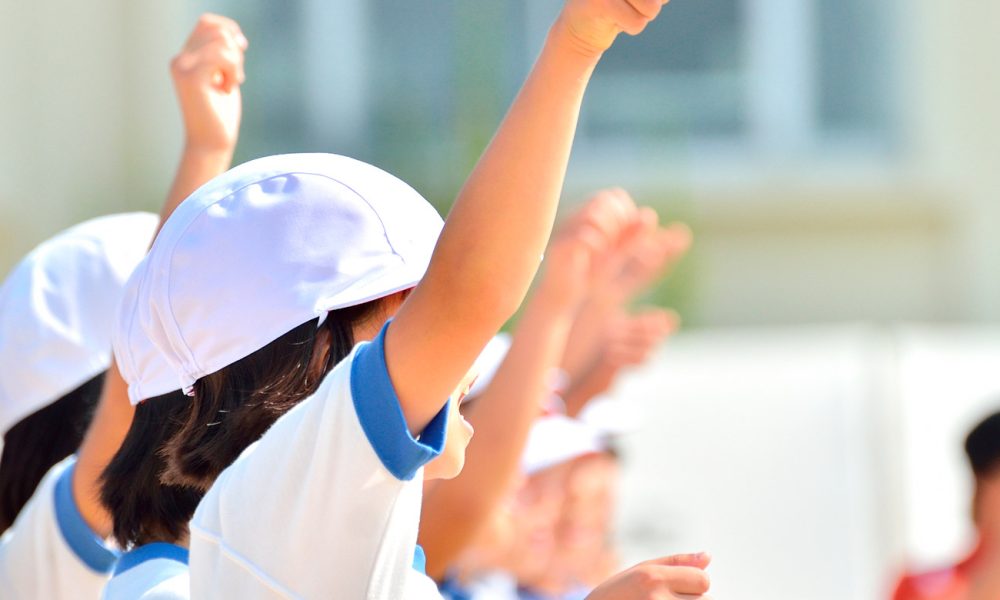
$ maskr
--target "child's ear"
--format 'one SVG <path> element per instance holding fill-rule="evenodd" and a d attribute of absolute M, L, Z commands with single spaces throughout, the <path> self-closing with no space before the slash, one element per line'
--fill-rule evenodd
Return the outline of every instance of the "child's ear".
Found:
<path fill-rule="evenodd" d="M 331 349 L 332 335 L 328 328 L 320 326 L 316 333 L 313 349 L 308 368 L 307 374 L 310 381 L 315 381 L 322 378 L 325 373 L 325 366 L 328 362 Z"/>

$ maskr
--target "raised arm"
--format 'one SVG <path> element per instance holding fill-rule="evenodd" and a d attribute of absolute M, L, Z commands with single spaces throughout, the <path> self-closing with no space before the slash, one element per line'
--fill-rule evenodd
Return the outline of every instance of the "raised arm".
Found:
<path fill-rule="evenodd" d="M 650 306 L 632 315 L 622 310 L 612 314 L 602 321 L 605 326 L 600 336 L 595 338 L 593 358 L 577 376 L 569 378 L 568 384 L 562 395 L 567 415 L 573 417 L 578 416 L 592 399 L 607 392 L 614 384 L 621 372 L 630 367 L 636 367 L 645 363 L 659 345 L 679 328 L 680 318 L 674 311 Z"/>
<path fill-rule="evenodd" d="M 623 319 L 627 306 L 639 294 L 659 279 L 686 253 L 692 242 L 692 233 L 685 224 L 672 223 L 665 227 L 652 229 L 621 250 L 598 278 L 571 329 L 567 350 L 561 364 L 569 379 L 571 385 L 590 375 L 608 345 L 608 331 L 616 322 Z M 604 194 L 625 194 L 622 190 L 611 189 L 598 192 Z"/>
<path fill-rule="evenodd" d="M 642 229 L 641 216 L 655 213 L 639 213 L 627 197 L 597 197 L 559 228 L 547 252 L 540 280 L 515 329 L 510 349 L 490 383 L 466 414 L 476 429 L 476 436 L 466 453 L 465 469 L 457 478 L 440 482 L 427 493 L 423 505 L 419 541 L 427 556 L 427 572 L 432 578 L 441 579 L 452 562 L 467 545 L 507 493 L 516 475 L 528 434 L 550 390 L 550 376 L 564 353 L 567 336 L 575 311 L 587 292 L 595 265 Z M 610 231 L 608 225 L 617 223 L 621 213 L 633 215 L 624 230 Z"/>
<path fill-rule="evenodd" d="M 237 140 L 241 114 L 241 99 L 239 86 L 243 81 L 243 53 L 248 43 L 235 21 L 216 15 L 203 15 L 181 51 L 171 64 L 171 71 L 184 122 L 185 142 L 180 164 L 160 214 L 162 224 L 184 198 L 207 181 L 229 168 Z M 94 531 L 104 538 L 111 534 L 112 520 L 99 501 L 99 477 L 119 448 L 130 426 L 134 410 L 128 399 L 126 385 L 113 361 L 106 374 L 102 396 L 80 448 L 73 476 L 73 494 L 81 515 Z"/>
<path fill-rule="evenodd" d="M 552 226 L 584 91 L 599 58 L 622 30 L 637 35 L 661 9 L 661 0 L 569 0 L 551 29 L 537 61 L 499 129 L 459 195 L 445 225 L 427 273 L 399 311 L 386 337 L 386 362 L 407 423 L 413 433 L 421 431 L 443 405 L 489 339 L 518 308 L 537 269 Z M 429 368 L 428 357 L 433 357 L 433 368 Z"/>
<path fill-rule="evenodd" d="M 171 62 L 170 69 L 184 125 L 185 141 L 178 169 L 160 214 L 162 224 L 185 198 L 207 181 L 230 168 L 238 137 L 242 113 L 241 84 L 245 81 L 244 56 L 248 43 L 238 24 L 229 18 L 212 14 L 204 14 L 199 20 L 180 53 Z"/>

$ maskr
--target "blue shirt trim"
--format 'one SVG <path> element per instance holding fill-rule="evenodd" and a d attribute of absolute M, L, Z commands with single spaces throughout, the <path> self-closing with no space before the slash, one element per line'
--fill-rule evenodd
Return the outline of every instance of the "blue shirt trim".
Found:
<path fill-rule="evenodd" d="M 154 542 L 137 547 L 121 556 L 114 570 L 114 576 L 119 575 L 147 561 L 158 559 L 166 559 L 180 563 L 186 566 L 189 560 L 189 550 L 175 544 L 160 542 Z"/>
<path fill-rule="evenodd" d="M 472 596 L 470 592 L 461 585 L 457 578 L 451 577 L 446 577 L 443 581 L 438 584 L 439 591 L 442 597 L 446 600 L 472 600 Z"/>
<path fill-rule="evenodd" d="M 446 437 L 448 413 L 448 402 L 416 439 L 410 433 L 387 369 L 384 350 L 385 336 L 391 320 L 382 329 L 373 341 L 362 345 L 357 349 L 351 369 L 350 387 L 354 406 L 362 428 L 369 442 L 386 469 L 398 479 L 405 481 L 411 480 L 422 466 L 440 454 L 444 447 Z"/>
<path fill-rule="evenodd" d="M 426 575 L 426 555 L 422 547 L 418 544 L 415 548 L 412 568 L 421 573 Z"/>
<path fill-rule="evenodd" d="M 72 486 L 72 478 L 76 464 L 75 460 L 59 475 L 54 492 L 55 514 L 59 529 L 65 541 L 73 553 L 89 568 L 98 573 L 110 573 L 119 557 L 120 553 L 107 546 L 104 540 L 93 531 L 84 520 L 73 497 Z"/>

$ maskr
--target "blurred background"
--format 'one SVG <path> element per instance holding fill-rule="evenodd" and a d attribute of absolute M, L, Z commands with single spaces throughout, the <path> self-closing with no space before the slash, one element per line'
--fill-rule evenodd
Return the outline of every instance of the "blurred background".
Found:
<path fill-rule="evenodd" d="M 1000 401 L 1000 72 L 994 64 L 1000 50 L 1000 4 L 920 0 L 673 0 L 642 37 L 620 40 L 602 62 L 586 99 L 565 193 L 567 203 L 579 202 L 597 187 L 617 185 L 695 230 L 696 246 L 674 275 L 646 300 L 679 309 L 687 325 L 650 366 L 620 386 L 619 393 L 652 427 L 628 438 L 620 533 L 629 559 L 685 549 L 713 549 L 715 592 L 719 598 L 883 599 L 902 565 L 932 566 L 959 557 L 970 545 L 969 484 L 960 444 L 968 428 Z M 36 243 L 75 222 L 112 211 L 159 208 L 180 151 L 180 125 L 167 67 L 199 13 L 208 10 L 238 19 L 250 40 L 239 161 L 284 151 L 330 151 L 359 157 L 400 175 L 445 211 L 516 91 L 561 3 L 553 0 L 486 2 L 319 0 L 168 2 L 1 0 L 0 19 L 0 272 L 4 273 Z"/>

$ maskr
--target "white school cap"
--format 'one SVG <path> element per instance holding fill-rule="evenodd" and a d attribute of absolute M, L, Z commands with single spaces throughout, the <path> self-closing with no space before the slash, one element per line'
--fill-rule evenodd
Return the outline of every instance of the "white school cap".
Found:
<path fill-rule="evenodd" d="M 334 310 L 368 302 L 417 285 L 426 270 L 443 223 L 435 209 L 405 182 L 375 167 L 347 157 L 327 154 L 296 154 L 266 157 L 243 164 L 207 183 L 183 202 L 164 225 L 148 255 L 130 278 L 113 338 L 115 354 L 133 404 L 148 397 L 149 375 L 142 361 L 153 345 L 166 359 L 175 375 L 174 388 L 189 389 L 198 379 L 246 357 L 293 328 Z"/>
<path fill-rule="evenodd" d="M 552 415 L 539 418 L 532 427 L 522 456 L 521 465 L 523 474 L 530 475 L 579 457 L 604 451 L 605 446 L 600 435 L 595 429 L 576 419 L 561 415 Z"/>
<path fill-rule="evenodd" d="M 146 253 L 158 223 L 158 216 L 148 213 L 127 213 L 96 218 L 74 226 L 38 246 L 16 266 L 0 288 L 0 433 L 4 432 L 27 416 L 55 401 L 106 370 L 110 366 L 112 326 L 126 281 Z"/>

